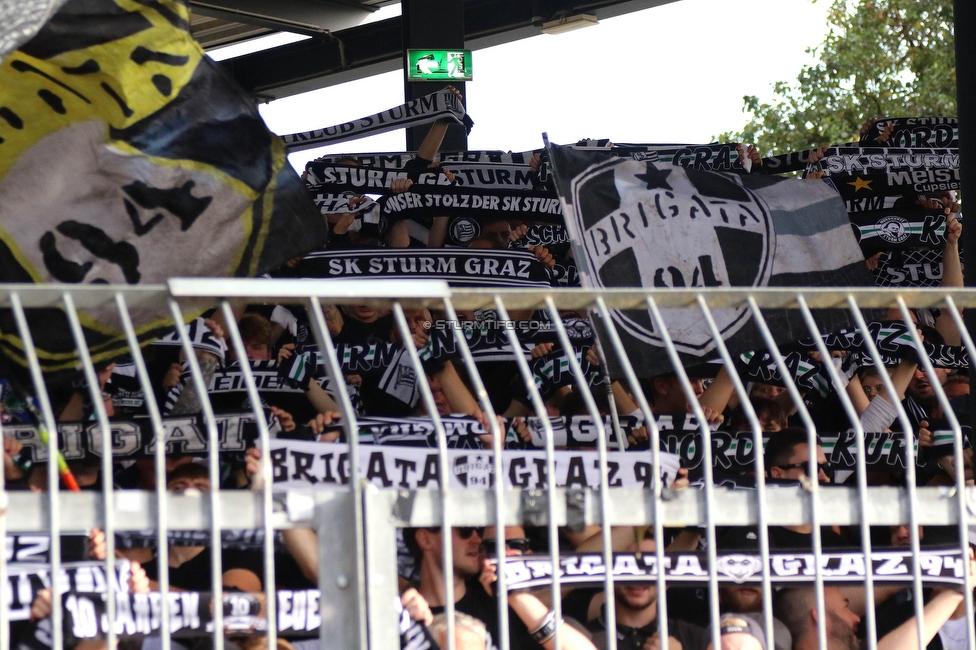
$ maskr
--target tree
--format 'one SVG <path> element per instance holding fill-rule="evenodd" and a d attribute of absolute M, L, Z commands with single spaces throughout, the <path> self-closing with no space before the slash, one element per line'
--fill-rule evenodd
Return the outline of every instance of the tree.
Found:
<path fill-rule="evenodd" d="M 719 141 L 755 143 L 764 154 L 782 153 L 856 141 L 863 121 L 873 117 L 952 116 L 956 114 L 956 90 L 952 0 L 833 0 L 828 17 L 829 31 L 822 45 L 807 50 L 819 58 L 817 64 L 804 66 L 795 83 L 779 82 L 772 85 L 775 97 L 768 103 L 754 96 L 744 96 L 744 110 L 753 116 L 740 133 L 726 133 L 718 136 Z"/>

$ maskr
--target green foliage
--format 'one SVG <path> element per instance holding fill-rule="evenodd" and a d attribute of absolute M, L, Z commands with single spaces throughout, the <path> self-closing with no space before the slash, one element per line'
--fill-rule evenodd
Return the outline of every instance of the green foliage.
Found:
<path fill-rule="evenodd" d="M 773 85 L 775 97 L 767 103 L 754 96 L 744 96 L 744 110 L 752 115 L 751 121 L 739 133 L 726 133 L 715 138 L 720 141 L 753 143 L 766 155 L 857 141 L 860 128 L 865 120 L 872 117 L 951 116 L 956 115 L 955 92 L 955 69 L 952 0 L 833 0 L 828 17 L 829 32 L 821 46 L 807 50 L 819 58 L 817 64 L 804 66 L 794 83 L 778 82 Z"/>

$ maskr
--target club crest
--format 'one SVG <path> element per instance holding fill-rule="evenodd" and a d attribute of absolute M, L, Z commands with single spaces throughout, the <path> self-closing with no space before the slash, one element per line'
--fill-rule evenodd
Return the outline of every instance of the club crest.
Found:
<path fill-rule="evenodd" d="M 647 288 L 754 287 L 767 285 L 771 276 L 775 239 L 769 207 L 734 174 L 717 173 L 625 159 L 614 159 L 593 167 L 573 181 L 572 194 L 592 281 L 602 288 L 639 287 Z M 678 351 L 701 356 L 713 349 L 712 336 L 698 309 L 668 310 L 662 313 Z M 662 346 L 661 338 L 647 311 L 613 312 L 617 324 L 639 340 L 652 345 Z M 724 339 L 735 334 L 748 319 L 747 309 L 716 309 L 711 312 Z"/>

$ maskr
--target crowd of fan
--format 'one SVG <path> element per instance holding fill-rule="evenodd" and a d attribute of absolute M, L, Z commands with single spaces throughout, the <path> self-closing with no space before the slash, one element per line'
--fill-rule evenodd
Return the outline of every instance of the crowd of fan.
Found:
<path fill-rule="evenodd" d="M 425 623 L 436 642 L 444 645 L 445 582 L 453 579 L 458 648 L 484 648 L 509 633 L 513 648 L 553 647 L 550 589 L 510 592 L 509 631 L 499 630 L 492 558 L 501 542 L 509 555 L 549 552 L 546 528 L 460 528 L 452 529 L 454 558 L 443 559 L 441 529 L 405 529 L 399 549 L 403 605 L 413 620 Z M 902 431 L 895 405 L 902 402 L 921 456 L 918 485 L 954 485 L 958 471 L 972 484 L 972 448 L 963 450 L 964 468 L 957 467 L 952 447 L 933 448 L 933 431 L 944 427 L 945 414 L 936 397 L 935 383 L 941 384 L 961 422 L 969 422 L 969 374 L 938 369 L 928 377 L 913 360 L 903 360 L 898 366 L 880 370 L 868 366 L 852 374 L 845 389 L 866 431 Z M 339 396 L 324 374 L 289 384 L 287 368 L 297 355 L 317 350 L 310 315 L 303 306 L 284 303 L 242 306 L 235 315 L 250 367 L 278 372 L 291 391 L 260 392 L 265 410 L 279 421 L 281 437 L 332 442 L 341 438 Z M 749 399 L 769 440 L 764 455 L 768 481 L 807 482 L 810 457 L 815 454 L 821 483 L 854 482 L 853 472 L 835 475 L 821 447 L 809 448 L 807 430 L 799 426 L 798 409 L 807 409 L 820 431 L 830 432 L 851 429 L 837 395 L 808 395 L 797 405 L 782 385 L 750 383 Z M 156 400 L 164 416 L 200 413 L 202 396 L 180 346 L 165 342 L 144 352 L 155 393 L 144 393 L 131 360 L 99 367 L 99 387 L 108 416 L 124 420 L 146 414 L 146 400 Z M 720 591 L 724 648 L 816 648 L 817 620 L 813 588 L 783 588 L 775 593 L 775 638 L 767 641 L 762 633 L 762 591 L 756 586 L 725 586 Z M 439 217 L 424 225 L 401 220 L 384 232 L 371 232 L 358 213 L 328 216 L 331 232 L 327 249 L 349 246 L 441 246 L 445 224 Z M 615 585 L 616 639 L 622 650 L 660 648 L 656 587 L 649 583 L 623 583 Z M 608 647 L 602 589 L 568 585 L 562 595 L 562 644 L 572 650 Z M 392 311 L 361 305 L 324 306 L 327 327 L 335 344 L 404 344 Z M 403 417 L 429 414 L 419 391 L 392 389 L 383 367 L 344 377 L 361 415 Z M 456 356 L 423 365 L 439 415 L 464 415 L 488 422 L 464 365 Z M 667 594 L 671 648 L 699 650 L 710 644 L 707 590 L 703 587 L 670 587 Z M 750 428 L 729 369 L 723 367 L 715 377 L 691 377 L 695 397 L 710 424 L 733 430 Z M 829 648 L 858 649 L 866 603 L 863 585 L 825 588 Z M 953 650 L 966 646 L 963 595 L 951 589 L 927 588 L 924 630 L 935 646 Z M 494 412 L 507 419 L 533 415 L 529 394 L 514 361 L 491 361 L 477 365 Z M 915 638 L 911 590 L 900 586 L 875 588 L 879 648 L 911 648 Z M 214 310 L 192 323 L 196 357 L 206 382 L 239 366 L 222 313 Z M 275 589 L 313 588 L 318 578 L 317 543 L 313 531 L 298 529 L 284 532 L 287 550 L 276 557 Z M 211 547 L 174 545 L 169 548 L 169 583 L 173 589 L 210 592 Z M 702 550 L 704 541 L 701 529 L 666 530 L 665 539 L 655 541 L 651 530 L 623 527 L 610 531 L 614 551 L 653 551 L 657 542 L 676 552 Z M 263 557 L 259 551 L 222 550 L 223 588 L 257 593 L 264 589 Z M 688 414 L 692 409 L 680 379 L 673 372 L 641 380 L 655 416 Z M 4 469 L 7 489 L 47 490 L 47 464 L 28 466 L 18 442 L 4 438 Z M 168 456 L 166 486 L 174 492 L 211 489 L 209 472 L 201 457 Z M 567 372 L 561 381 L 546 384 L 543 396 L 550 417 L 587 414 L 581 388 Z M 262 481 L 259 449 L 252 448 L 241 458 L 222 457 L 221 489 L 252 489 Z M 95 415 L 86 383 L 51 388 L 59 421 L 90 421 Z M 504 249 L 518 247 L 528 224 L 501 220 L 486 224 L 471 246 Z M 951 315 L 923 310 L 912 314 L 925 342 L 960 344 Z M 130 586 L 136 590 L 158 589 L 159 569 L 154 548 L 119 549 L 119 554 L 137 563 Z M 112 481 L 117 489 L 154 489 L 156 477 L 152 459 L 117 463 Z M 625 384 L 614 382 L 592 392 L 603 414 L 609 413 L 611 397 L 618 414 L 640 414 L 638 400 Z M 422 350 L 430 341 L 432 324 L 447 321 L 447 315 L 423 308 L 404 311 L 412 344 Z M 769 527 L 772 550 L 811 550 L 812 525 Z M 562 530 L 557 544 L 563 552 L 594 552 L 604 547 L 599 526 L 578 531 Z M 944 286 L 961 285 L 958 244 L 961 227 L 951 213 L 944 258 Z M 757 550 L 755 528 L 727 528 L 718 530 L 718 550 Z M 860 548 L 859 528 L 827 526 L 820 531 L 824 548 Z M 102 489 L 101 462 L 69 463 L 82 490 Z M 3 423 L 33 422 L 15 390 L 4 390 Z M 874 547 L 907 546 L 909 530 L 903 526 L 871 530 Z M 247 411 L 251 406 L 244 390 L 211 395 L 216 411 Z M 77 551 L 66 543 L 65 556 L 104 558 L 104 534 L 95 530 Z M 414 165 L 430 167 L 447 125 L 435 124 Z M 922 544 L 959 544 L 956 527 L 919 529 Z M 904 485 L 905 476 L 896 472 L 870 472 L 870 485 Z M 31 611 L 37 620 L 50 614 L 50 594 L 41 594 Z M 925 196 L 926 208 L 938 202 L 950 213 L 958 211 L 952 196 Z M 498 320 L 490 310 L 457 314 L 461 320 Z M 530 352 L 534 358 L 560 351 L 546 341 Z M 511 313 L 513 319 L 549 320 L 545 312 Z M 553 251 L 532 247 L 541 263 L 553 265 Z M 589 346 L 581 352 L 593 367 L 600 367 L 600 356 Z M 671 487 L 690 489 L 686 470 Z M 888 372 L 894 392 L 888 391 L 878 372 Z M 634 432 L 635 444 L 648 435 L 646 426 Z M 586 319 L 586 313 L 561 313 L 564 319 Z M 396 184 L 394 191 L 408 189 L 409 180 Z M 736 477 L 739 485 L 750 482 L 748 474 Z"/>

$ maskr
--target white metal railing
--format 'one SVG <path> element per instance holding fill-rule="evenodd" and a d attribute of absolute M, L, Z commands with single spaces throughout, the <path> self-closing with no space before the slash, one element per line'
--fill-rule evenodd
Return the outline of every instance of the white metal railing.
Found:
<path fill-rule="evenodd" d="M 783 376 L 790 376 L 761 310 L 767 308 L 798 309 L 825 359 L 831 356 L 817 331 L 812 308 L 845 308 L 860 331 L 867 332 L 863 308 L 897 308 L 917 346 L 922 344 L 911 322 L 909 308 L 940 307 L 952 314 L 971 359 L 976 351 L 958 308 L 976 308 L 976 290 L 760 289 L 669 291 L 615 290 L 450 290 L 443 283 L 379 283 L 367 282 L 173 279 L 167 286 L 127 287 L 0 286 L 0 307 L 13 310 L 44 422 L 53 433 L 55 420 L 24 310 L 56 306 L 66 311 L 101 431 L 110 430 L 95 370 L 84 343 L 79 310 L 115 307 L 136 364 L 156 439 L 156 492 L 113 491 L 112 437 L 102 434 L 102 494 L 59 492 L 57 472 L 48 472 L 48 494 L 1 491 L 0 532 L 49 532 L 52 593 L 59 594 L 60 532 L 103 528 L 107 538 L 106 574 L 115 575 L 114 542 L 117 531 L 155 529 L 160 567 L 167 567 L 168 530 L 209 530 L 215 547 L 225 529 L 263 529 L 266 620 L 277 621 L 273 531 L 302 525 L 318 531 L 320 603 L 322 648 L 390 648 L 397 647 L 395 531 L 397 527 L 515 525 L 531 514 L 549 528 L 550 556 L 558 556 L 559 528 L 570 523 L 601 525 L 604 566 L 612 566 L 611 526 L 653 526 L 658 566 L 664 565 L 664 526 L 704 526 L 711 621 L 718 621 L 717 525 L 758 525 L 766 635 L 772 643 L 772 593 L 767 526 L 811 523 L 819 642 L 827 648 L 820 526 L 847 525 L 860 527 L 863 555 L 871 556 L 870 526 L 910 523 L 910 549 L 919 556 L 918 525 L 957 525 L 963 553 L 976 491 L 958 470 L 953 488 L 915 488 L 913 445 L 906 444 L 906 488 L 868 487 L 863 431 L 835 367 L 825 363 L 843 407 L 857 433 L 857 487 L 822 490 L 816 480 L 797 488 L 765 489 L 761 453 L 756 453 L 756 490 L 717 489 L 711 476 L 711 434 L 689 379 L 671 342 L 662 308 L 698 309 L 713 335 L 719 333 L 711 310 L 728 307 L 748 308 Z M 155 307 L 181 321 L 186 309 L 217 305 L 224 315 L 233 351 L 247 358 L 230 301 L 304 303 L 342 414 L 352 476 L 359 476 L 357 416 L 344 383 L 322 304 L 365 304 L 390 307 L 417 378 L 426 378 L 403 308 L 436 307 L 456 322 L 458 309 L 492 308 L 506 321 L 511 309 L 541 308 L 549 314 L 562 347 L 573 347 L 558 312 L 562 309 L 584 310 L 608 326 L 603 346 L 613 350 L 621 363 L 624 385 L 634 394 L 650 430 L 650 460 L 654 477 L 661 466 L 660 432 L 608 310 L 647 309 L 668 350 L 674 371 L 699 423 L 703 446 L 703 486 L 673 494 L 655 480 L 650 490 L 608 487 L 607 436 L 597 436 L 601 489 L 581 492 L 556 487 L 553 433 L 541 398 L 523 354 L 513 355 L 536 414 L 546 426 L 547 490 L 540 494 L 507 489 L 499 479 L 490 491 L 449 488 L 447 434 L 426 379 L 420 382 L 421 398 L 436 430 L 441 490 L 380 489 L 361 480 L 345 491 L 290 490 L 278 506 L 269 479 L 258 493 L 220 491 L 219 434 L 209 398 L 201 401 L 209 445 L 208 468 L 213 488 L 207 496 L 166 494 L 164 427 L 129 311 Z M 501 478 L 503 433 L 464 336 L 457 336 L 458 350 L 493 436 L 494 475 Z M 962 424 L 957 419 L 929 361 L 923 354 L 920 364 L 929 377 L 953 435 L 956 467 L 963 468 Z M 263 449 L 270 449 L 271 435 L 250 368 L 241 365 Z M 603 420 L 579 363 L 568 354 L 569 369 L 593 421 Z M 743 383 L 733 371 L 732 380 L 752 430 L 754 448 L 762 449 L 762 430 Z M 814 449 L 817 432 L 797 387 L 785 382 Z M 866 624 L 869 648 L 876 645 L 871 571 L 865 575 Z M 63 647 L 61 598 L 53 598 L 52 646 Z M 203 374 L 188 338 L 181 341 L 194 383 L 203 386 Z M 9 648 L 9 589 L 0 611 L 0 650 Z M 605 577 L 607 629 L 614 629 L 614 581 L 608 571 Z M 224 648 L 223 608 L 214 607 L 212 639 L 216 650 Z M 974 646 L 972 588 L 967 572 L 965 596 L 969 649 Z M 169 600 L 160 600 L 162 650 L 170 650 Z M 911 579 L 917 617 L 923 605 L 921 568 L 915 562 Z M 212 580 L 215 603 L 222 598 L 220 553 L 213 553 Z M 453 650 L 453 581 L 447 580 L 448 647 Z M 443 535 L 444 575 L 451 575 L 452 535 Z M 667 599 L 657 599 L 662 638 L 667 639 Z M 558 571 L 552 581 L 553 607 L 558 619 L 561 588 Z M 115 620 L 115 586 L 107 581 L 108 620 Z M 718 337 L 717 351 L 726 366 L 733 367 L 732 354 Z M 884 364 L 872 338 L 864 342 L 877 367 Z M 513 351 L 523 350 L 516 331 L 507 329 L 507 342 Z M 0 584 L 7 585 L 10 567 L 0 554 Z M 507 593 L 505 571 L 499 571 L 498 590 L 502 604 Z M 901 404 L 897 413 L 904 432 L 913 429 Z M 508 607 L 499 607 L 499 629 L 507 630 Z M 271 479 L 271 457 L 262 454 L 262 474 Z M 49 436 L 48 458 L 56 458 L 58 436 Z M 269 624 L 267 646 L 275 648 L 277 624 Z M 168 569 L 160 570 L 160 589 L 168 588 Z M 667 583 L 662 571 L 656 579 L 660 595 Z M 816 457 L 811 453 L 809 476 L 816 476 Z M 888 392 L 896 394 L 890 378 L 881 373 Z M 115 643 L 115 628 L 109 625 L 106 641 Z M 504 545 L 499 544 L 498 562 L 504 562 Z M 507 633 L 497 643 L 508 650 Z"/>

